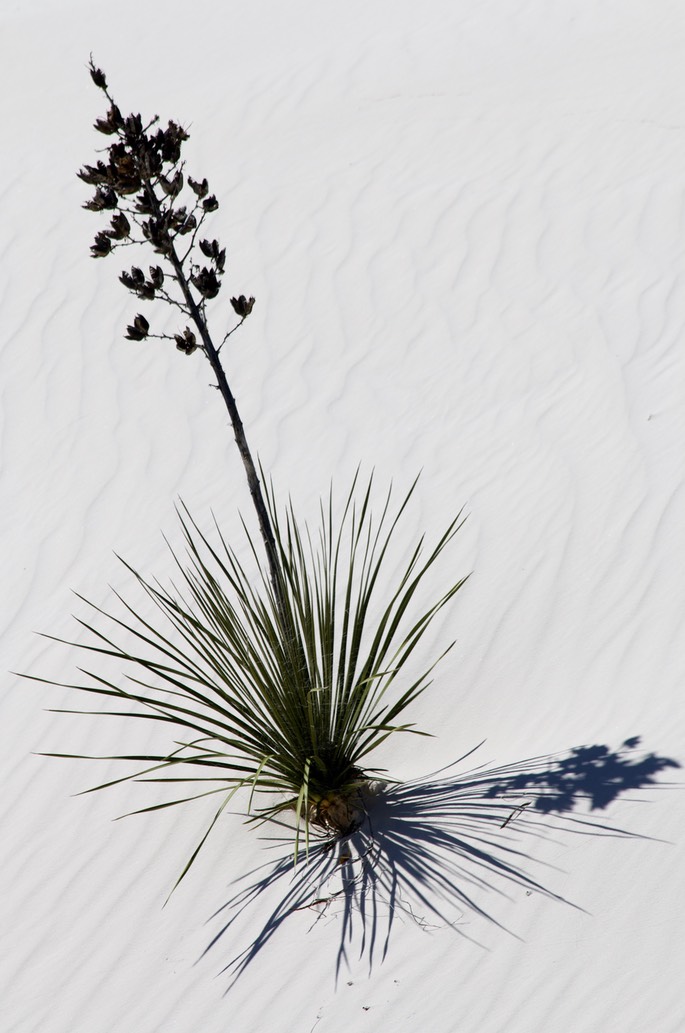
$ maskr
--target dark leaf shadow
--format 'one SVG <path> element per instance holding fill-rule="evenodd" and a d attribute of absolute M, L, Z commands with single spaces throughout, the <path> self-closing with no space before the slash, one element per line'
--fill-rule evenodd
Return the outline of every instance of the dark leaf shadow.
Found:
<path fill-rule="evenodd" d="M 278 856 L 238 880 L 239 888 L 209 920 L 222 923 L 202 955 L 211 951 L 264 894 L 276 897 L 270 914 L 248 946 L 222 968 L 232 986 L 291 915 L 308 909 L 314 922 L 335 915 L 341 929 L 336 961 L 336 978 L 353 947 L 370 969 L 387 956 L 395 921 L 409 919 L 426 929 L 449 926 L 470 940 L 464 919 L 478 917 L 513 935 L 496 918 L 496 907 L 482 903 L 486 895 L 510 897 L 515 887 L 576 907 L 547 888 L 537 869 L 545 868 L 522 843 L 570 834 L 647 839 L 605 823 L 597 815 L 625 792 L 666 784 L 655 779 L 664 769 L 681 767 L 677 761 L 637 751 L 640 741 L 636 736 L 614 751 L 603 745 L 577 747 L 564 754 L 542 756 L 499 767 L 482 766 L 455 772 L 479 746 L 442 771 L 402 785 L 377 784 L 368 795 L 366 821 L 354 834 L 334 843 L 318 839 L 310 843 L 308 857 L 293 865 L 291 827 L 270 841 Z"/>

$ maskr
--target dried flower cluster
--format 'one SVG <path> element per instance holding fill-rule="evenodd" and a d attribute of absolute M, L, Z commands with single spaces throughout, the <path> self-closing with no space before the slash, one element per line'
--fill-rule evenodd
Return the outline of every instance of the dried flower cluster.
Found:
<path fill-rule="evenodd" d="M 174 334 L 151 334 L 149 320 L 139 313 L 127 328 L 126 338 L 138 341 L 150 337 L 173 339 L 178 349 L 189 356 L 198 348 L 218 353 L 228 334 L 217 348 L 212 345 L 207 329 L 205 303 L 220 294 L 227 253 L 218 240 L 203 236 L 205 219 L 220 206 L 205 178 L 199 181 L 184 173 L 182 147 L 189 134 L 173 120 L 160 129 L 157 116 L 144 125 L 139 113 L 124 117 L 109 92 L 105 74 L 91 60 L 89 67 L 92 80 L 105 95 L 110 105 L 105 117 L 96 119 L 95 130 L 114 139 L 106 149 L 107 160 L 98 160 L 96 165 L 85 165 L 77 175 L 96 191 L 84 207 L 90 211 L 111 213 L 109 227 L 97 233 L 90 252 L 94 258 L 105 258 L 119 247 L 147 243 L 166 265 L 150 265 L 147 272 L 135 265 L 120 275 L 120 282 L 141 301 L 162 300 L 180 310 L 191 323 Z M 252 310 L 255 298 L 242 295 L 230 299 L 233 308 L 242 323 Z"/>

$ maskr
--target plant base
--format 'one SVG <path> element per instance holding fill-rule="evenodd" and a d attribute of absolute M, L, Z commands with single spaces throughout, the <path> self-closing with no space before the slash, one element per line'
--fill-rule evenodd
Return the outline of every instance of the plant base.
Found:
<path fill-rule="evenodd" d="M 350 835 L 363 825 L 367 815 L 366 798 L 371 784 L 365 782 L 348 791 L 329 793 L 311 806 L 309 816 L 310 823 L 323 829 L 339 837 Z"/>

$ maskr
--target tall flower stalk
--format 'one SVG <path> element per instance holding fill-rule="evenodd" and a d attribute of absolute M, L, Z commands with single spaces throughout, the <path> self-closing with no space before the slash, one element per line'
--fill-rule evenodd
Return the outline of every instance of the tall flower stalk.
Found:
<path fill-rule="evenodd" d="M 126 331 L 130 340 L 153 338 L 173 340 L 178 350 L 189 356 L 199 349 L 209 362 L 230 418 L 235 440 L 243 463 L 275 591 L 281 592 L 278 552 L 261 485 L 235 399 L 219 355 L 228 337 L 246 320 L 256 300 L 242 295 L 230 299 L 239 321 L 217 346 L 212 338 L 207 317 L 207 303 L 216 298 L 222 288 L 226 252 L 218 240 L 204 235 L 206 218 L 218 209 L 219 201 L 210 193 L 207 179 L 197 180 L 186 174 L 181 148 L 190 135 L 173 120 L 162 130 L 157 116 L 145 125 L 138 113 L 124 117 L 109 91 L 104 72 L 95 66 L 91 57 L 89 68 L 91 77 L 110 105 L 104 118 L 97 118 L 94 128 L 114 140 L 106 149 L 107 161 L 99 160 L 95 166 L 86 165 L 77 174 L 85 183 L 95 187 L 95 195 L 83 206 L 90 211 L 111 213 L 109 228 L 98 232 L 90 251 L 94 258 L 106 258 L 118 249 L 136 243 L 149 245 L 162 264 L 151 265 L 147 274 L 138 265 L 122 273 L 119 280 L 136 297 L 147 302 L 159 299 L 178 310 L 189 323 L 174 334 L 152 333 L 148 319 L 140 312 Z"/>

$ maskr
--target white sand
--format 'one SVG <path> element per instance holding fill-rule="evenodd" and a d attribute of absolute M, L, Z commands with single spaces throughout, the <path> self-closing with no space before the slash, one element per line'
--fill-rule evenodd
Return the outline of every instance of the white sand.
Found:
<path fill-rule="evenodd" d="M 427 775 L 487 741 L 458 771 L 642 737 L 640 750 L 683 761 L 684 476 L 685 15 L 676 0 L 597 0 L 592 5 L 530 0 L 314 3 L 93 3 L 6 2 L 0 10 L 2 263 L 0 497 L 2 667 L 69 681 L 81 657 L 32 634 L 74 635 L 72 589 L 105 603 L 108 584 L 126 585 L 113 549 L 150 574 L 165 576 L 169 562 L 159 530 L 176 535 L 173 502 L 180 495 L 201 519 L 214 507 L 230 537 L 240 539 L 238 507 L 251 519 L 242 470 L 206 365 L 155 343 L 124 343 L 121 332 L 137 308 L 115 279 L 125 261 L 90 262 L 87 251 L 99 220 L 80 209 L 88 190 L 73 175 L 99 144 L 90 126 L 102 107 L 84 66 L 92 49 L 122 106 L 191 124 L 190 172 L 207 177 L 223 205 L 213 224 L 228 249 L 228 291 L 256 294 L 258 306 L 224 357 L 252 443 L 279 486 L 309 512 L 332 478 L 343 488 L 359 462 L 403 486 L 424 470 L 407 535 L 439 530 L 464 503 L 471 514 L 453 554 L 455 574 L 476 571 L 432 637 L 433 649 L 459 640 L 412 715 L 434 740 L 394 737 L 379 759 L 400 779 Z M 2 773 L 0 1029 L 3 1033 L 331 1033 L 362 1030 L 425 1033 L 676 1033 L 685 1029 L 683 899 L 685 796 L 679 788 L 628 790 L 591 819 L 633 833 L 633 838 L 575 834 L 568 818 L 514 819 L 504 830 L 476 822 L 492 857 L 513 844 L 523 873 L 574 906 L 502 880 L 491 866 L 451 871 L 456 854 L 432 854 L 420 839 L 405 845 L 432 874 L 449 873 L 445 899 L 410 878 L 396 902 L 384 961 L 357 913 L 336 978 L 345 915 L 341 905 L 291 913 L 225 997 L 229 977 L 216 974 L 259 933 L 290 887 L 286 878 L 261 895 L 200 961 L 241 878 L 274 857 L 236 813 L 223 819 L 188 878 L 163 910 L 165 897 L 210 814 L 212 804 L 111 822 L 112 817 L 153 800 L 143 785 L 75 798 L 114 768 L 35 757 L 33 751 L 136 752 L 153 733 L 126 723 L 48 714 L 46 707 L 79 705 L 73 694 L 2 676 Z M 384 937 L 391 909 L 381 901 L 375 929 Z M 459 904 L 466 891 L 492 920 Z M 218 299 L 215 324 L 230 317 Z"/>

